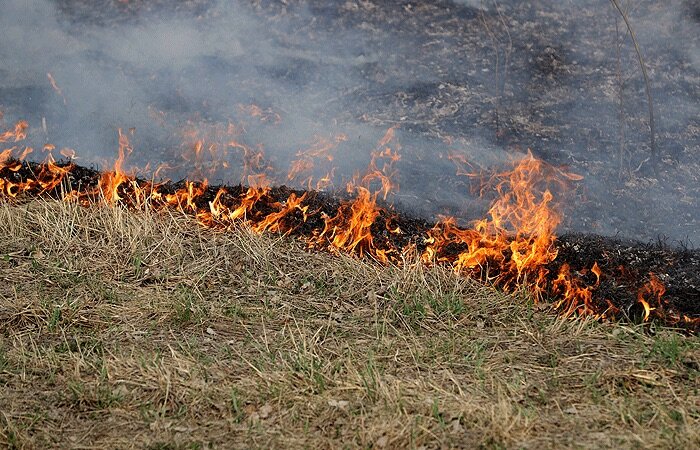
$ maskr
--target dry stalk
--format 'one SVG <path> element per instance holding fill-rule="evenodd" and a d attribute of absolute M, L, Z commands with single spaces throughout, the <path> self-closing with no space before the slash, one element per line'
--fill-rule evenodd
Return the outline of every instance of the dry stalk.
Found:
<path fill-rule="evenodd" d="M 613 5 L 622 17 L 629 32 L 635 49 L 642 72 L 645 84 L 645 88 L 648 104 L 649 121 L 650 131 L 650 143 L 652 164 L 655 171 L 658 157 L 655 139 L 655 127 L 652 95 L 650 87 L 650 83 L 646 67 L 636 35 L 631 25 L 628 15 L 622 8 L 618 0 L 610 0 Z"/>
<path fill-rule="evenodd" d="M 507 82 L 508 72 L 513 45 L 512 39 L 504 16 L 499 7 L 498 1 L 494 0 L 493 3 L 497 13 L 500 22 L 506 34 L 507 44 L 503 52 L 504 57 L 502 74 L 501 69 L 500 52 L 501 42 L 495 31 L 490 28 L 482 10 L 479 14 L 483 25 L 493 44 L 495 55 L 495 65 L 494 74 L 496 85 L 495 123 L 496 127 L 496 136 L 500 137 L 501 132 L 500 127 L 500 112 L 502 99 L 505 93 L 505 87 Z"/>
<path fill-rule="evenodd" d="M 622 48 L 621 50 L 622 40 L 620 37 L 619 22 L 619 18 L 615 17 L 616 46 L 616 68 L 619 93 L 619 167 L 621 176 L 624 170 L 625 138 L 625 123 L 624 100 L 624 82 L 622 72 Z"/>

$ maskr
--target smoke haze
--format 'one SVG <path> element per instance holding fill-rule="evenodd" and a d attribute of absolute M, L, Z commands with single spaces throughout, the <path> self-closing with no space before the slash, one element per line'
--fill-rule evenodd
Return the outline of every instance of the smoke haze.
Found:
<path fill-rule="evenodd" d="M 626 29 L 608 1 L 454 1 L 418 2 L 399 1 L 279 2 L 247 1 L 147 1 L 5 0 L 0 20 L 0 106 L 6 124 L 21 119 L 30 121 L 32 145 L 39 149 L 46 142 L 75 149 L 80 163 L 108 168 L 116 154 L 118 129 L 127 131 L 135 151 L 128 162 L 135 167 L 171 166 L 163 173 L 174 180 L 193 174 L 193 161 L 183 157 L 198 138 L 222 151 L 232 139 L 249 149 L 264 149 L 265 161 L 260 168 L 277 175 L 276 183 L 290 183 L 284 176 L 298 152 L 328 144 L 333 147 L 337 189 L 369 163 L 370 153 L 388 129 L 396 125 L 402 156 L 398 166 L 401 191 L 389 199 L 412 213 L 432 218 L 445 213 L 469 220 L 484 213 L 485 202 L 470 195 L 468 179 L 456 176 L 455 154 L 469 162 L 471 170 L 496 170 L 531 147 L 537 156 L 586 177 L 566 207 L 565 229 L 650 240 L 662 235 L 700 245 L 700 180 L 700 5 L 694 1 L 635 2 L 629 12 L 652 79 L 661 167 L 658 174 L 651 172 L 646 96 L 636 56 Z M 246 182 L 240 154 L 232 151 L 218 157 L 231 160 L 206 173 L 212 183 Z M 319 167 L 316 179 L 329 167 Z"/>

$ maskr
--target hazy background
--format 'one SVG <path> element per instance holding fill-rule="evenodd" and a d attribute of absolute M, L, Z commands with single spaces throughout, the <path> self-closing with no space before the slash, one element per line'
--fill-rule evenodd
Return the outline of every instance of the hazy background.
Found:
<path fill-rule="evenodd" d="M 79 163 L 107 168 L 116 154 L 118 128 L 129 134 L 134 150 L 129 165 L 153 169 L 165 162 L 171 168 L 160 173 L 172 178 L 206 175 L 212 183 L 245 183 L 243 148 L 266 155 L 255 167 L 282 183 L 295 184 L 284 176 L 299 152 L 329 147 L 334 161 L 321 157 L 313 176 L 317 178 L 336 165 L 336 188 L 366 166 L 378 141 L 390 127 L 398 126 L 391 149 L 400 149 L 399 176 L 400 192 L 389 199 L 406 211 L 431 218 L 443 213 L 469 219 L 483 214 L 486 203 L 470 195 L 468 179 L 456 176 L 455 154 L 470 162 L 472 170 L 495 170 L 530 148 L 541 158 L 587 177 L 567 200 L 565 229 L 652 240 L 662 235 L 700 245 L 697 163 L 700 158 L 700 1 L 625 2 L 648 65 L 653 89 L 661 166 L 656 174 L 644 160 L 650 155 L 646 97 L 636 56 L 623 24 L 607 0 L 519 2 L 466 0 L 422 2 L 396 1 L 155 1 L 4 0 L 0 20 L 0 106 L 6 126 L 21 118 L 30 121 L 31 144 L 38 147 L 47 142 L 76 150 Z M 207 156 L 194 157 L 193 147 L 200 140 Z"/>

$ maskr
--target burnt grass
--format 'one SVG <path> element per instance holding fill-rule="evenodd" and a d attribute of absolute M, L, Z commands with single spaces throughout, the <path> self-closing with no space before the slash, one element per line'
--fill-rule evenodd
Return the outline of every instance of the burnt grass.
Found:
<path fill-rule="evenodd" d="M 596 262 L 602 271 L 598 286 L 593 289 L 592 302 L 597 312 L 603 312 L 614 306 L 618 311 L 611 316 L 624 321 L 641 322 L 645 311 L 638 300 L 638 293 L 649 281 L 653 274 L 666 287 L 660 305 L 651 302 L 652 318 L 663 325 L 678 326 L 697 333 L 700 316 L 700 250 L 674 247 L 662 240 L 652 243 L 588 234 L 569 233 L 558 237 L 555 243 L 558 251 L 558 257 L 547 266 L 549 287 L 563 264 L 567 264 L 584 286 L 595 286 L 597 282 L 590 269 Z M 271 188 L 251 209 L 245 219 L 257 224 L 270 214 L 280 211 L 280 206 L 292 194 L 305 197 L 302 205 L 308 206 L 306 217 L 298 209 L 283 217 L 281 228 L 287 235 L 301 237 L 319 236 L 325 225 L 324 217 L 333 217 L 353 200 L 349 194 L 291 189 L 285 185 Z M 375 249 L 386 250 L 391 260 L 399 261 L 399 251 L 413 245 L 419 253 L 426 249 L 425 238 L 435 224 L 395 209 L 389 204 L 379 202 L 379 214 L 371 228 Z M 98 170 L 69 163 L 59 163 L 58 166 L 69 168 L 61 184 L 46 192 L 38 188 L 26 191 L 22 197 L 43 196 L 62 199 L 67 187 L 82 192 L 93 192 L 94 200 L 99 201 L 98 184 L 101 174 Z M 233 186 L 208 186 L 194 201 L 197 211 L 207 211 L 221 187 L 227 192 L 219 200 L 229 207 L 238 205 L 249 188 L 240 184 Z M 43 165 L 31 162 L 23 162 L 18 170 L 0 169 L 0 178 L 17 183 L 40 178 Z M 159 183 L 157 190 L 162 194 L 172 194 L 186 187 L 184 181 Z M 464 248 L 458 244 L 448 245 L 438 256 L 442 261 L 452 261 Z M 120 186 L 123 206 L 131 207 L 130 200 L 134 197 L 128 182 Z M 497 275 L 492 268 L 482 268 L 482 272 L 470 275 L 480 279 L 488 271 L 490 276 Z M 399 226 L 401 233 L 397 234 L 387 231 Z M 139 186 L 146 186 L 149 182 L 137 179 Z M 683 316 L 692 320 L 682 321 Z M 557 301 L 555 297 L 545 301 Z"/>

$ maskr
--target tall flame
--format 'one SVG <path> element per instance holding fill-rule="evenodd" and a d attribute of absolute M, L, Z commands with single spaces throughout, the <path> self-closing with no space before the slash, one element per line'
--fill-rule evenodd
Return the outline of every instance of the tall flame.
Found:
<path fill-rule="evenodd" d="M 98 187 L 104 197 L 105 201 L 109 204 L 113 204 L 122 199 L 119 193 L 119 189 L 122 184 L 129 181 L 130 177 L 124 172 L 124 162 L 127 157 L 133 151 L 128 138 L 119 128 L 118 133 L 118 156 L 114 164 L 113 170 L 104 172 L 98 183 Z"/>
<path fill-rule="evenodd" d="M 637 301 L 641 304 L 644 309 L 644 315 L 643 320 L 648 321 L 652 311 L 656 310 L 661 304 L 662 298 L 666 291 L 665 287 L 657 277 L 652 272 L 648 281 L 642 288 L 640 288 L 637 294 Z M 652 307 L 651 304 L 656 304 L 658 307 Z"/>
<path fill-rule="evenodd" d="M 553 195 L 547 187 L 552 181 L 550 177 L 553 170 L 530 153 L 516 165 L 513 170 L 496 174 L 493 178 L 497 183 L 495 187 L 498 196 L 488 212 L 488 217 L 476 221 L 469 230 L 458 227 L 454 218 L 445 218 L 429 232 L 426 249 L 423 255 L 424 262 L 451 261 L 457 271 L 481 271 L 487 267 L 499 267 L 498 276 L 506 286 L 513 287 L 529 276 L 529 281 L 538 285 L 547 273 L 545 266 L 554 260 L 557 255 L 554 230 L 560 221 L 560 216 L 552 206 Z M 445 250 L 455 245 L 466 248 L 455 256 Z"/>
<path fill-rule="evenodd" d="M 382 210 L 376 202 L 380 192 L 384 200 L 396 185 L 391 179 L 396 174 L 392 165 L 401 158 L 396 150 L 392 150 L 388 145 L 395 137 L 395 127 L 391 127 L 377 144 L 377 148 L 372 154 L 370 163 L 363 177 L 356 176 L 355 180 L 360 179 L 359 186 L 356 180 L 347 184 L 347 192 L 356 194 L 354 200 L 342 204 L 334 216 L 324 215 L 325 226 L 323 230 L 311 240 L 310 246 L 323 246 L 328 243 L 327 248 L 336 251 L 344 251 L 363 255 L 367 254 L 382 262 L 389 262 L 389 254 L 398 254 L 397 249 L 379 249 L 375 247 L 372 229 Z M 374 180 L 380 180 L 380 188 L 372 193 L 371 186 Z M 377 165 L 378 158 L 386 160 L 380 170 Z"/>
<path fill-rule="evenodd" d="M 13 129 L 0 133 L 0 143 L 11 141 L 18 142 L 26 139 L 27 134 L 27 130 L 29 127 L 28 122 L 21 120 L 15 124 Z"/>
<path fill-rule="evenodd" d="M 314 141 L 310 148 L 296 152 L 296 159 L 292 162 L 286 177 L 288 182 L 295 182 L 304 188 L 321 190 L 331 185 L 335 167 L 328 167 L 334 160 L 333 152 L 340 143 L 347 140 L 346 134 L 340 134 L 335 136 L 332 140 L 320 136 L 316 136 Z M 325 173 L 313 185 L 314 175 L 314 169 L 317 168 L 317 161 L 321 161 L 321 166 L 325 169 Z"/>

